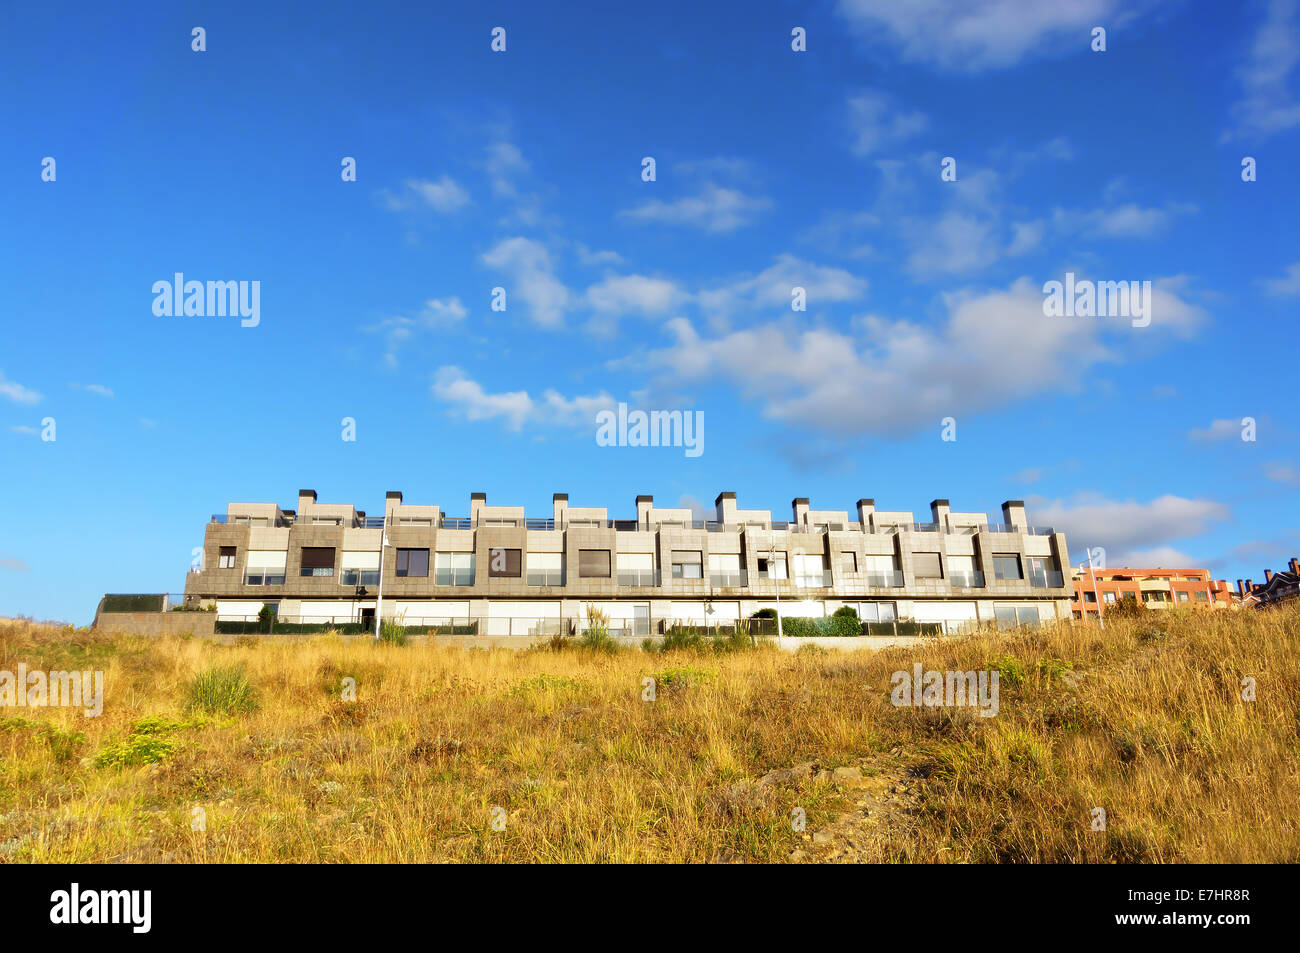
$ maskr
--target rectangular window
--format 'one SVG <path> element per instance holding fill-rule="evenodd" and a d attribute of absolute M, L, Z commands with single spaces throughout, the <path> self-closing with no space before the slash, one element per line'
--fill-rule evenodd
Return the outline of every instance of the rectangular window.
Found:
<path fill-rule="evenodd" d="M 468 586 L 474 584 L 474 554 L 457 552 L 436 552 L 435 557 L 435 584 L 441 586 Z"/>
<path fill-rule="evenodd" d="M 412 577 L 427 578 L 429 566 L 429 549 L 397 549 L 396 572 L 397 577 Z"/>
<path fill-rule="evenodd" d="M 1037 626 L 1041 620 L 1037 607 L 995 607 L 995 616 L 999 628 L 1004 629 L 1014 628 L 1018 626 Z"/>
<path fill-rule="evenodd" d="M 741 563 L 741 558 L 739 554 L 716 554 L 710 553 L 708 559 L 710 584 L 717 586 L 739 587 L 745 585 L 745 578 Z"/>
<path fill-rule="evenodd" d="M 1112 592 L 1103 592 L 1103 602 L 1107 604 L 1111 604 L 1115 603 L 1117 598 L 1116 593 Z"/>
<path fill-rule="evenodd" d="M 1014 554 L 999 555 L 995 554 L 993 558 L 996 580 L 1019 580 L 1023 578 L 1019 556 Z"/>
<path fill-rule="evenodd" d="M 778 553 L 774 556 L 758 556 L 757 563 L 759 575 L 764 578 L 780 580 L 788 578 L 786 553 Z"/>
<path fill-rule="evenodd" d="M 222 546 L 219 552 L 219 569 L 231 569 L 235 567 L 235 561 L 237 548 L 233 546 Z"/>
<path fill-rule="evenodd" d="M 1085 602 L 1092 603 L 1096 603 L 1097 599 L 1095 593 L 1091 592 L 1084 593 L 1084 598 Z"/>
<path fill-rule="evenodd" d="M 489 549 L 489 578 L 496 578 L 501 577 L 516 578 L 521 577 L 521 550 L 494 547 Z"/>
<path fill-rule="evenodd" d="M 871 623 L 891 623 L 897 620 L 896 609 L 896 604 L 891 602 L 872 602 L 868 603 L 858 603 L 856 607 L 861 621 Z"/>
<path fill-rule="evenodd" d="M 563 586 L 563 553 L 540 553 L 528 552 L 527 557 L 526 573 L 528 586 Z"/>
<path fill-rule="evenodd" d="M 247 564 L 245 578 L 245 585 L 282 585 L 285 581 L 287 558 L 287 551 L 249 551 L 247 555 Z"/>
<path fill-rule="evenodd" d="M 611 578 L 611 555 L 609 550 L 583 549 L 579 551 L 579 578 Z"/>
<path fill-rule="evenodd" d="M 1185 591 L 1179 591 L 1177 594 L 1177 601 L 1182 602 L 1190 602 L 1190 594 Z"/>
<path fill-rule="evenodd" d="M 922 553 L 913 553 L 913 561 L 915 578 L 919 580 L 931 580 L 942 579 L 941 559 L 939 553 Z"/>
<path fill-rule="evenodd" d="M 857 565 L 856 554 L 851 552 L 844 552 L 841 557 L 842 561 L 842 571 L 847 574 L 857 574 Z"/>
<path fill-rule="evenodd" d="M 701 553 L 697 551 L 671 551 L 671 573 L 673 579 L 703 579 Z"/>
<path fill-rule="evenodd" d="M 1209 602 L 1209 596 L 1207 592 L 1199 591 L 1194 593 L 1195 601 L 1200 602 Z"/>
<path fill-rule="evenodd" d="M 339 574 L 340 584 L 346 586 L 369 586 L 378 585 L 380 552 L 374 551 L 345 551 L 342 554 Z"/>

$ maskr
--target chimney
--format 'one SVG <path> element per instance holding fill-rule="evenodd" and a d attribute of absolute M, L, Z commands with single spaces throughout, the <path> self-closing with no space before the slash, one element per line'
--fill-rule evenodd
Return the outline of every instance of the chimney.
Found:
<path fill-rule="evenodd" d="M 1289 560 L 1289 571 L 1294 576 L 1300 577 L 1300 559 L 1294 557 Z"/>
<path fill-rule="evenodd" d="M 638 495 L 636 499 L 637 517 L 639 529 L 646 530 L 650 529 L 650 513 L 653 508 L 653 495 Z"/>
<path fill-rule="evenodd" d="M 1251 579 L 1247 579 L 1245 583 L 1246 591 L 1246 595 L 1249 595 L 1253 593 L 1253 584 Z"/>
<path fill-rule="evenodd" d="M 858 500 L 856 505 L 860 524 L 863 532 L 872 532 L 874 528 L 871 524 L 874 520 L 875 504 L 874 499 L 863 498 Z"/>
<path fill-rule="evenodd" d="M 802 526 L 806 524 L 810 503 L 809 498 L 795 498 L 792 502 L 792 508 L 793 522 L 797 525 Z"/>
<path fill-rule="evenodd" d="M 566 512 L 569 498 L 567 493 L 553 493 L 553 515 L 554 525 L 556 529 L 562 529 L 564 525 Z"/>
<path fill-rule="evenodd" d="M 1266 587 L 1271 581 L 1273 576 L 1273 571 L 1270 569 L 1265 569 L 1265 583 Z"/>
<path fill-rule="evenodd" d="M 479 521 L 480 514 L 486 505 L 486 494 L 483 492 L 475 492 L 471 494 L 470 518 L 471 520 L 471 526 L 477 526 Z"/>
<path fill-rule="evenodd" d="M 317 495 L 316 491 L 309 489 L 300 489 L 298 495 L 298 512 L 302 513 L 310 506 L 314 505 L 317 500 Z"/>
<path fill-rule="evenodd" d="M 396 508 L 402 505 L 403 499 L 403 495 L 401 491 L 388 491 L 385 496 L 385 519 L 391 521 Z"/>
<path fill-rule="evenodd" d="M 1027 529 L 1027 521 L 1024 501 L 1007 501 L 1002 504 L 1003 522 L 1009 527 L 1023 531 Z"/>
<path fill-rule="evenodd" d="M 719 494 L 715 501 L 716 517 L 717 521 L 725 525 L 735 525 L 737 521 L 737 497 L 735 492 L 724 492 Z"/>
<path fill-rule="evenodd" d="M 932 521 L 938 525 L 941 532 L 947 532 L 948 528 L 948 518 L 950 511 L 950 505 L 948 500 L 944 499 L 937 499 L 932 501 L 930 505 L 932 517 Z"/>
<path fill-rule="evenodd" d="M 1244 597 L 1245 593 L 1244 585 L 1244 581 L 1240 578 L 1236 581 L 1237 587 L 1237 592 L 1239 597 Z"/>

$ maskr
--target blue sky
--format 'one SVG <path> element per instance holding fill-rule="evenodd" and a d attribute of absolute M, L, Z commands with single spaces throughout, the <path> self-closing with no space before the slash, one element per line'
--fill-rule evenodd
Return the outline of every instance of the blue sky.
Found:
<path fill-rule="evenodd" d="M 386 489 L 465 515 L 471 491 L 548 516 L 554 491 L 629 518 L 637 494 L 709 508 L 720 490 L 783 519 L 796 495 L 821 508 L 850 509 L 860 496 L 925 517 L 933 497 L 978 512 L 1024 497 L 1032 520 L 1066 529 L 1075 563 L 1102 545 L 1111 564 L 1206 565 L 1225 578 L 1256 577 L 1300 550 L 1296 400 L 1300 106 L 1300 15 L 1296 0 L 1240 3 L 845 1 L 808 4 L 247 4 L 9 4 L 0 14 L 3 315 L 0 355 L 0 613 L 87 622 L 102 592 L 179 591 L 208 516 L 232 500 L 295 504 L 298 487 L 378 513 Z M 703 411 L 705 450 L 597 446 L 595 413 L 620 400 L 636 408 Z M 1042 285 L 1069 272 L 1094 281 L 1152 281 L 1152 320 L 1044 316 Z M 153 285 L 179 271 L 192 280 L 260 281 L 260 319 L 155 316 Z M 356 159 L 357 181 L 342 181 L 342 158 Z M 1256 159 L 1257 181 L 1242 182 L 1244 156 Z M 791 309 L 792 288 L 806 289 L 807 311 Z M 492 288 L 506 288 L 506 311 L 492 311 Z M 956 159 L 956 181 L 941 180 L 943 158 Z M 342 418 L 356 419 L 356 441 L 342 440 Z M 206 30 L 206 51 L 192 50 L 192 28 Z M 1106 28 L 1106 51 L 1091 49 L 1096 26 Z M 656 180 L 642 180 L 643 157 L 655 158 Z M 792 50 L 793 28 L 806 30 L 806 51 Z M 490 49 L 496 26 L 505 28 L 505 52 Z M 55 159 L 55 181 L 42 181 L 43 158 Z"/>

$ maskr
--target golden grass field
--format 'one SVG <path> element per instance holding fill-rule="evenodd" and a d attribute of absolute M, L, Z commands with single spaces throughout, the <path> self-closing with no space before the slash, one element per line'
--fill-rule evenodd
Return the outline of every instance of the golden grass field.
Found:
<path fill-rule="evenodd" d="M 1075 623 L 874 652 L 783 652 L 770 648 L 732 653 L 467 650 L 430 644 L 388 645 L 329 637 L 226 646 L 196 639 L 124 637 L 0 620 L 0 670 L 103 669 L 106 707 L 99 719 L 61 708 L 0 708 L 0 862 L 790 862 L 844 861 L 885 862 L 1300 862 L 1300 606 L 1271 612 L 1182 611 L 1097 628 Z M 985 719 L 969 708 L 895 708 L 889 699 L 890 674 L 915 662 L 937 670 L 996 668 L 1001 672 L 1000 714 Z M 256 691 L 256 709 L 229 715 L 186 710 L 191 683 L 202 671 L 241 667 Z M 645 676 L 657 677 L 657 700 L 642 701 Z M 357 701 L 341 700 L 343 678 L 356 679 Z M 1106 829 L 1093 830 L 1093 808 L 1105 808 Z M 1242 700 L 1244 677 L 1254 678 L 1256 699 Z M 791 823 L 796 808 L 806 813 L 806 831 Z M 205 830 L 193 830 L 196 807 L 205 813 Z"/>

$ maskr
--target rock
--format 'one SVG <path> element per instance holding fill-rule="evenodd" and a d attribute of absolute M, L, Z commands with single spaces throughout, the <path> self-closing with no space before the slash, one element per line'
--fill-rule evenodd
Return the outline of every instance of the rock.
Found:
<path fill-rule="evenodd" d="M 830 833 L 825 831 L 818 831 L 813 834 L 813 842 L 816 844 L 826 844 L 831 842 L 832 838 Z"/>
<path fill-rule="evenodd" d="M 860 781 L 862 777 L 862 773 L 860 768 L 855 766 L 846 766 L 835 768 L 832 776 L 834 781 L 843 783 Z"/>
<path fill-rule="evenodd" d="M 790 855 L 790 860 L 794 862 L 799 862 L 806 861 L 810 856 L 807 852 L 801 849 L 795 849 Z"/>

